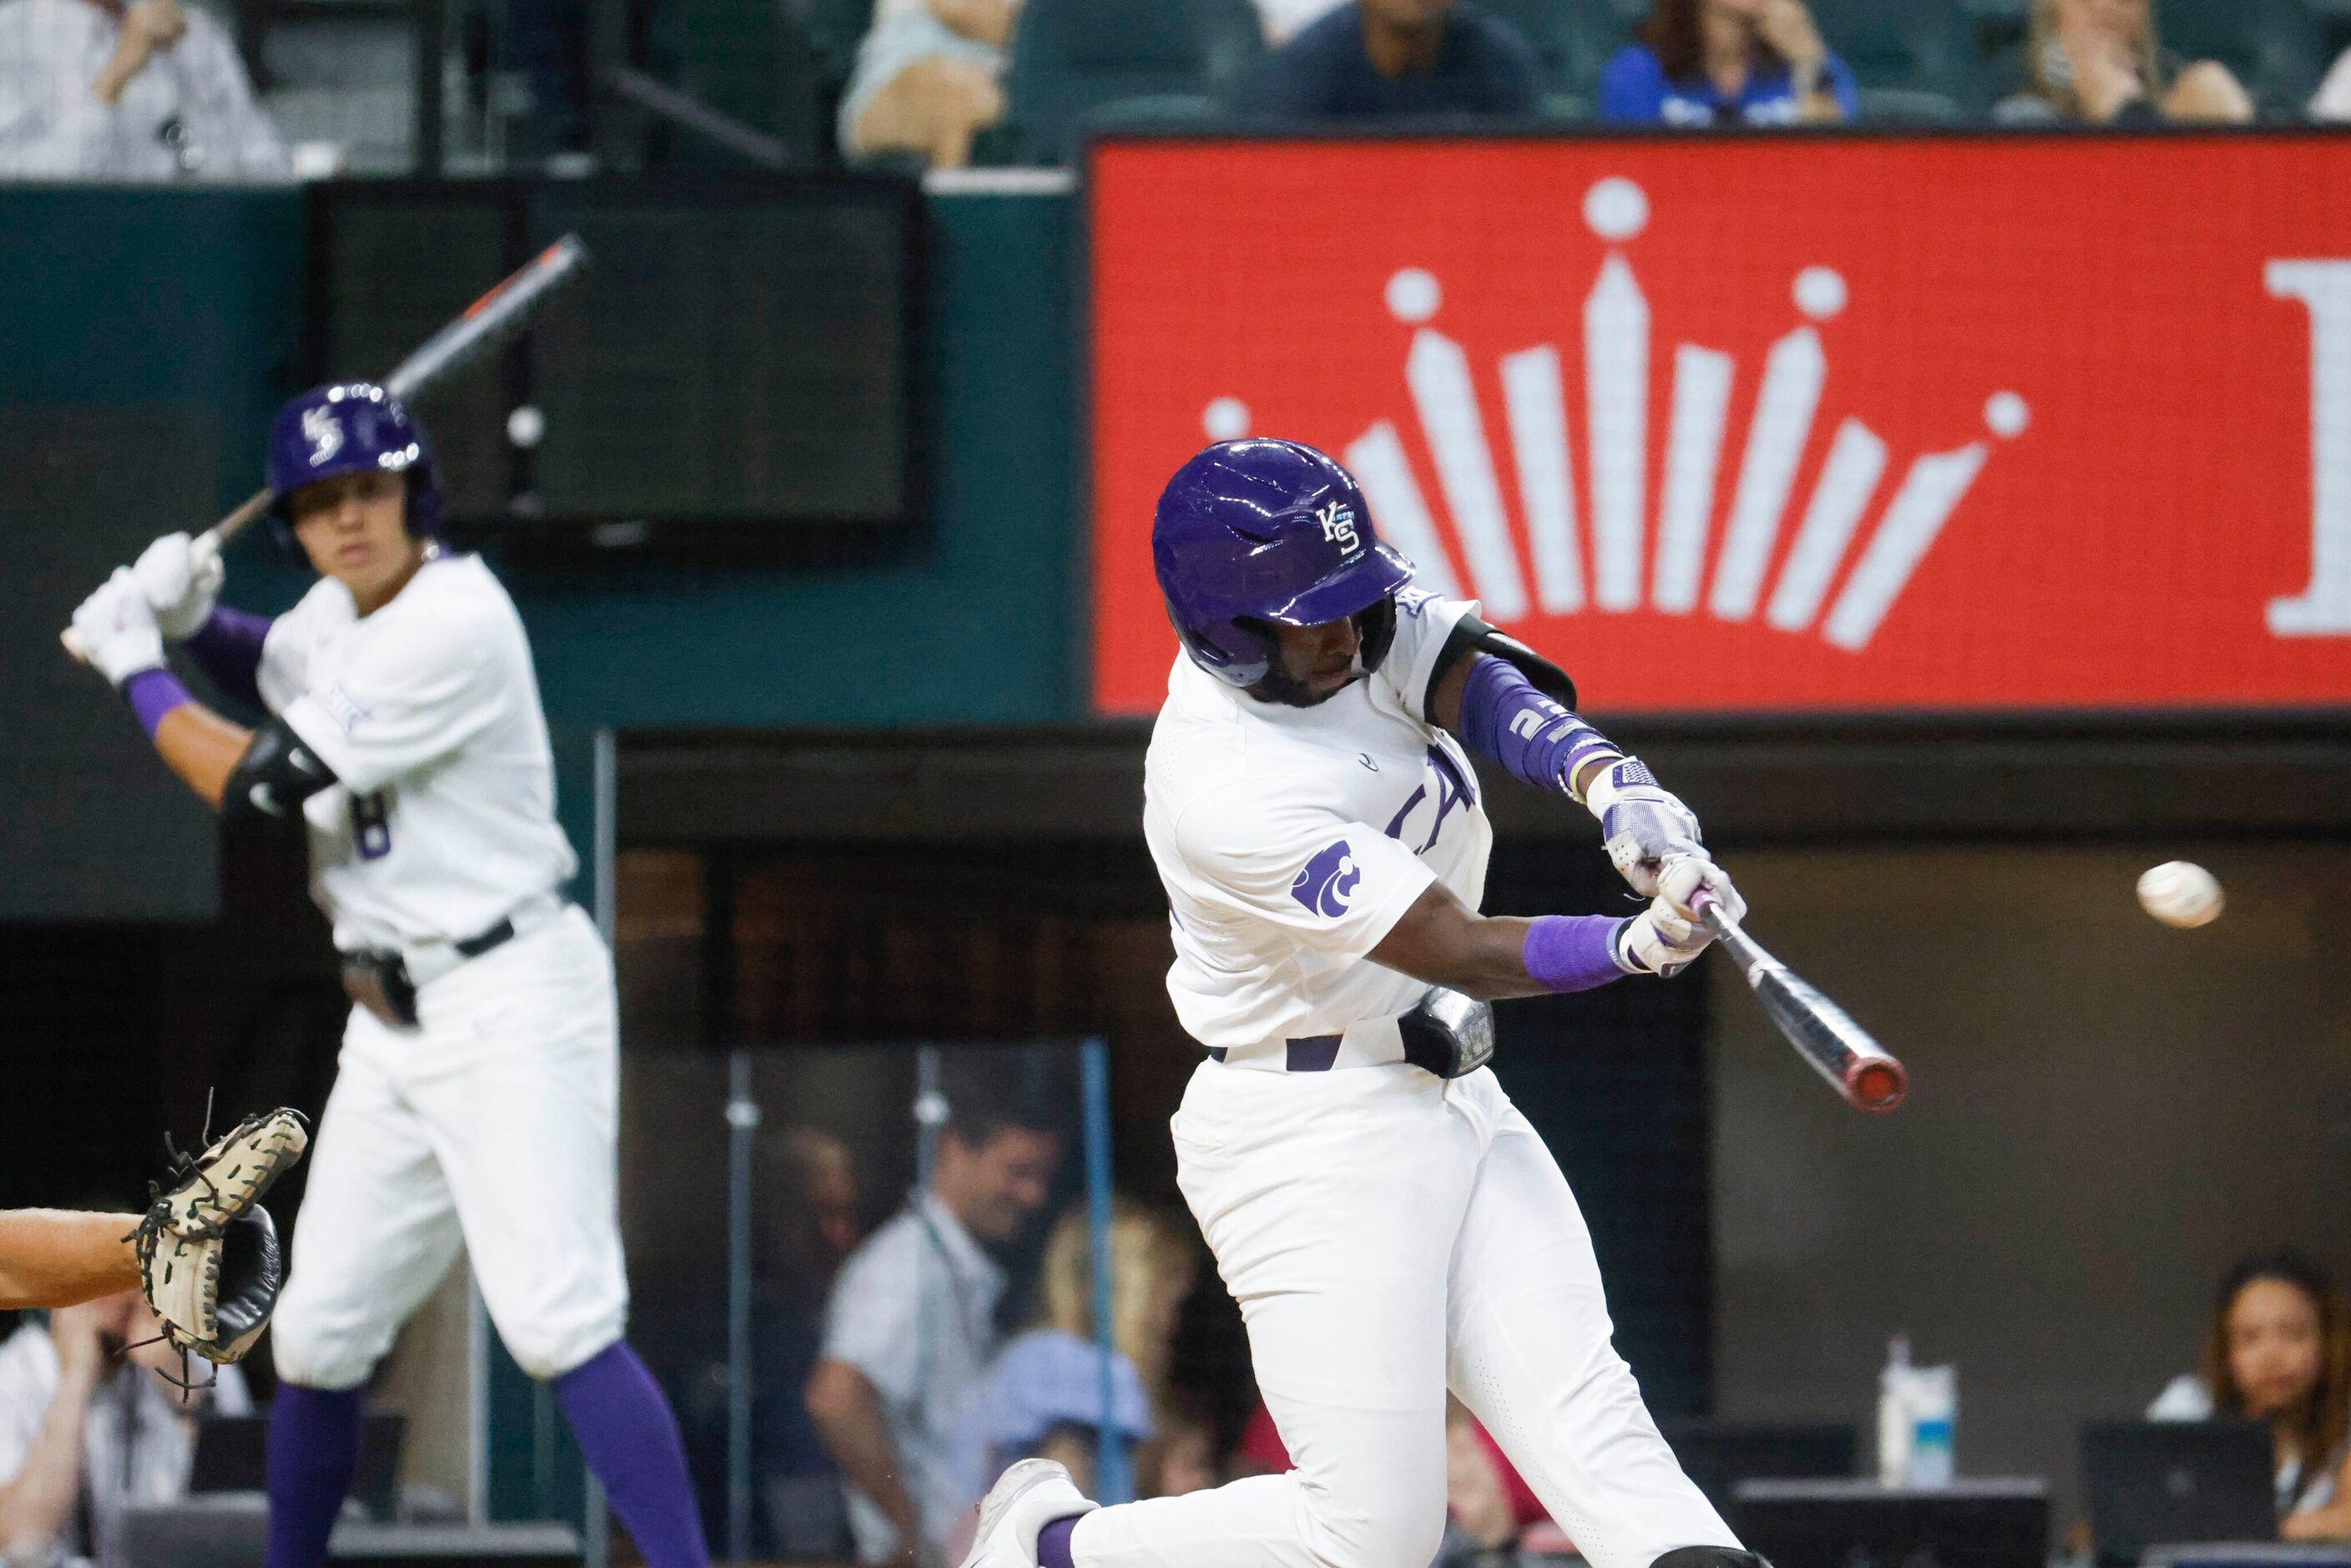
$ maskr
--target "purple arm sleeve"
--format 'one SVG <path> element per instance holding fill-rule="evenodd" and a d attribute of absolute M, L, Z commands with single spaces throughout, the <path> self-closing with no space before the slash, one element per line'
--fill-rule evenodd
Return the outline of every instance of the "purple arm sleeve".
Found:
<path fill-rule="evenodd" d="M 257 688 L 257 673 L 266 635 L 274 619 L 217 605 L 203 627 L 184 644 L 199 668 L 226 695 L 257 708 L 264 706 Z"/>
<path fill-rule="evenodd" d="M 139 671 L 127 679 L 121 690 L 152 740 L 163 716 L 175 708 L 190 704 L 193 699 L 181 682 L 169 669 L 156 668 Z"/>
<path fill-rule="evenodd" d="M 1585 760 L 1597 755 L 1621 756 L 1617 747 L 1574 713 L 1536 689 L 1517 666 L 1501 658 L 1483 654 L 1476 658 L 1466 679 L 1461 700 L 1459 736 L 1470 749 L 1499 763 L 1513 776 L 1538 788 L 1558 793 L 1569 794 L 1568 781 Z"/>
<path fill-rule="evenodd" d="M 1552 992 L 1571 992 L 1593 988 L 1625 977 L 1614 956 L 1615 932 L 1626 922 L 1614 917 L 1595 915 L 1549 915 L 1533 921 L 1523 942 L 1523 960 L 1530 977 Z"/>

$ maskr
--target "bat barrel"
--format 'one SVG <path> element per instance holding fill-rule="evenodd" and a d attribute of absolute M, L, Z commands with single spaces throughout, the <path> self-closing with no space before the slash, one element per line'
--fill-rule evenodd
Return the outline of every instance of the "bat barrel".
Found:
<path fill-rule="evenodd" d="M 1882 1113 L 1895 1110 L 1907 1097 L 1908 1085 L 1907 1071 L 1899 1061 L 1889 1055 L 1873 1058 L 1858 1056 L 1845 1069 L 1842 1087 L 1847 1101 L 1865 1111 Z"/>
<path fill-rule="evenodd" d="M 1907 1071 L 1834 1001 L 1792 972 L 1727 917 L 1710 894 L 1702 891 L 1693 900 L 1693 908 L 1737 965 L 1775 1027 L 1798 1052 L 1848 1103 L 1865 1112 L 1886 1113 L 1897 1108 L 1907 1095 Z"/>

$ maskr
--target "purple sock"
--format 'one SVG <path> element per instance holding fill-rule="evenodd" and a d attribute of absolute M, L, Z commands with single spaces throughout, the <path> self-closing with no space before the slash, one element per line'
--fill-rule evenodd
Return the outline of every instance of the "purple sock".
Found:
<path fill-rule="evenodd" d="M 1613 939 L 1621 921 L 1614 917 L 1548 915 L 1532 922 L 1522 945 L 1522 959 L 1530 977 L 1554 992 L 1570 992 L 1591 988 L 1624 977 L 1613 954 Z"/>
<path fill-rule="evenodd" d="M 281 1381 L 270 1409 L 266 1438 L 266 1477 L 269 1508 L 266 1568 L 320 1568 L 328 1563 L 329 1539 L 358 1468 L 361 1437 L 361 1391 L 326 1391 Z"/>
<path fill-rule="evenodd" d="M 624 1342 L 616 1342 L 586 1363 L 553 1381 L 556 1398 L 577 1437 L 587 1462 L 649 1568 L 708 1568 L 709 1557 L 674 1416 L 653 1376 Z"/>
<path fill-rule="evenodd" d="M 1073 1515 L 1056 1520 L 1044 1526 L 1039 1535 L 1037 1555 L 1039 1568 L 1075 1568 L 1071 1553 L 1074 1530 L 1081 1515 Z"/>

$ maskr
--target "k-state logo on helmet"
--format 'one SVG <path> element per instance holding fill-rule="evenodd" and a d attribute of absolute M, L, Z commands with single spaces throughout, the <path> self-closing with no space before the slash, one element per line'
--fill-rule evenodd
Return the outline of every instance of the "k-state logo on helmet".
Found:
<path fill-rule="evenodd" d="M 1343 503 L 1334 501 L 1320 508 L 1314 514 L 1322 528 L 1326 541 L 1340 543 L 1343 549 L 1352 551 L 1359 548 L 1359 538 L 1355 526 L 1355 513 Z"/>
<path fill-rule="evenodd" d="M 1290 891 L 1292 897 L 1310 912 L 1332 918 L 1346 913 L 1360 878 L 1360 869 L 1352 856 L 1350 843 L 1343 839 L 1317 852 L 1295 878 Z"/>
<path fill-rule="evenodd" d="M 340 422 L 329 408 L 319 405 L 305 411 L 300 418 L 303 438 L 312 444 L 308 462 L 315 468 L 329 461 L 344 445 L 345 436 Z"/>

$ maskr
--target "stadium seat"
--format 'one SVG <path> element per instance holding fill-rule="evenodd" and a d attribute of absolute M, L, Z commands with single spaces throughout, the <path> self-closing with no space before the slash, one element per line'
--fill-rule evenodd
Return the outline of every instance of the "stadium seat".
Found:
<path fill-rule="evenodd" d="M 1076 157 L 1084 117 L 1096 106 L 1126 99 L 1178 94 L 1228 98 L 1257 68 L 1263 55 L 1262 35 L 1251 0 L 1026 0 L 1016 26 L 1008 74 L 1008 117 L 1022 155 L 1030 162 L 1066 162 Z"/>
<path fill-rule="evenodd" d="M 1939 95 L 1970 116 L 1987 107 L 1984 72 L 1977 41 L 1978 22 L 1959 0 L 1815 0 L 1812 13 L 1828 46 L 1850 66 L 1863 89 Z"/>
<path fill-rule="evenodd" d="M 1518 28 L 1532 46 L 1544 65 L 1548 90 L 1588 99 L 1593 96 L 1606 62 L 1630 37 L 1631 26 L 1607 0 L 1479 0 L 1481 9 Z"/>
<path fill-rule="evenodd" d="M 785 0 L 784 12 L 837 77 L 845 78 L 872 21 L 873 0 Z"/>
<path fill-rule="evenodd" d="M 2161 37 L 2168 50 L 2188 59 L 2213 58 L 2229 68 L 2251 93 L 2263 119 L 2299 119 L 2326 65 L 2322 27 L 2299 0 L 2165 0 L 2159 7 Z"/>
<path fill-rule="evenodd" d="M 671 85 L 724 114 L 783 141 L 790 152 L 812 166 L 823 161 L 831 147 L 827 68 L 813 45 L 772 0 L 666 0 L 649 19 L 647 39 L 653 69 Z M 696 137 L 663 131 L 667 163 L 737 170 L 742 166 L 740 156 Z"/>
<path fill-rule="evenodd" d="M 1865 88 L 1860 90 L 1860 122 L 1870 125 L 1926 127 L 1960 125 L 1970 118 L 1967 109 L 1944 93 L 1904 89 Z"/>

